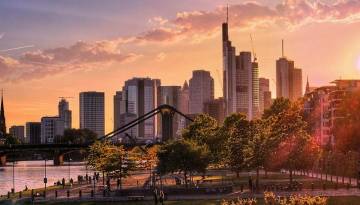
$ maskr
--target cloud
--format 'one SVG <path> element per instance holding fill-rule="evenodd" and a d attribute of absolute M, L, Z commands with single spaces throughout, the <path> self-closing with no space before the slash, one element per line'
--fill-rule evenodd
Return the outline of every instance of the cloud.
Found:
<path fill-rule="evenodd" d="M 5 35 L 5 33 L 0 33 L 0 39 L 2 39 Z"/>
<path fill-rule="evenodd" d="M 241 4 L 231 5 L 229 8 L 229 24 L 234 29 L 269 28 L 267 27 L 277 25 L 290 30 L 308 23 L 317 22 L 343 22 L 348 23 L 355 22 L 360 20 L 360 0 L 339 0 L 332 4 L 327 4 L 317 0 L 313 1 L 305 0 L 287 0 L 273 7 L 266 6 L 255 2 L 249 2 Z M 161 18 L 157 18 L 157 21 L 160 22 L 161 27 L 155 28 L 140 35 L 138 38 L 143 41 L 155 42 L 170 41 L 186 38 L 202 37 L 212 35 L 215 31 L 219 31 L 221 23 L 225 21 L 226 7 L 219 7 L 212 11 L 199 11 L 183 12 L 177 13 L 176 18 L 168 20 Z M 155 22 L 154 18 L 151 22 Z"/>
<path fill-rule="evenodd" d="M 160 62 L 164 60 L 166 58 L 166 54 L 163 52 L 157 54 L 155 60 L 156 58 L 156 61 Z"/>
<path fill-rule="evenodd" d="M 91 43 L 80 41 L 73 45 L 66 47 L 61 47 L 50 49 L 24 53 L 17 59 L 9 57 L 0 56 L 0 67 L 1 81 L 6 82 L 12 82 L 20 80 L 29 80 L 36 79 L 56 74 L 76 71 L 81 70 L 91 69 L 94 67 L 103 67 L 98 64 L 103 65 L 107 63 L 117 62 L 118 63 L 126 63 L 134 60 L 139 56 L 133 53 L 128 53 L 124 54 L 119 52 L 119 41 L 100 41 Z"/>

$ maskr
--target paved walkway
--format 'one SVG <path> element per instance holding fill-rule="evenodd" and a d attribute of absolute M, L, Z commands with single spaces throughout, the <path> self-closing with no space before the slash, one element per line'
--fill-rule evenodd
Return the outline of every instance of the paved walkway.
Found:
<path fill-rule="evenodd" d="M 357 179 L 354 178 L 344 177 L 344 181 L 343 182 L 343 177 L 341 176 L 330 175 L 322 174 L 314 172 L 309 172 L 308 174 L 307 172 L 305 176 L 313 178 L 315 178 L 328 181 L 336 182 L 336 180 L 337 178 L 339 183 L 350 184 L 353 186 L 357 186 Z M 298 175 L 303 175 L 299 172 L 296 172 L 293 174 Z"/>

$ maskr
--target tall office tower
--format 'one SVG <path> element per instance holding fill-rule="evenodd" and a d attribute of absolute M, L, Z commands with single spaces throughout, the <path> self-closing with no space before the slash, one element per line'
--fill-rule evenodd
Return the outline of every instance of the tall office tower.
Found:
<path fill-rule="evenodd" d="M 56 143 L 59 138 L 59 137 L 63 136 L 64 132 L 64 122 L 60 117 L 56 116 L 52 117 L 42 117 L 41 120 L 41 143 L 44 144 L 49 144 Z"/>
<path fill-rule="evenodd" d="M 185 81 L 182 88 L 180 93 L 179 106 L 179 111 L 185 114 L 189 114 L 189 87 L 187 81 Z M 177 135 L 179 135 L 181 134 L 181 130 L 186 127 L 186 120 L 184 117 L 180 116 L 179 117 L 179 123 L 177 133 Z"/>
<path fill-rule="evenodd" d="M 266 108 L 265 107 L 265 100 L 269 100 L 265 98 L 268 98 L 268 92 L 270 92 L 269 81 L 269 79 L 263 78 L 259 78 L 259 108 L 261 115 Z M 270 100 L 271 98 L 271 92 L 270 94 Z"/>
<path fill-rule="evenodd" d="M 195 114 L 202 113 L 203 111 L 204 103 L 210 100 L 214 100 L 214 81 L 212 77 L 211 76 L 209 71 L 201 70 L 194 70 L 193 73 L 192 77 L 189 82 L 189 113 L 191 114 Z"/>
<path fill-rule="evenodd" d="M 259 116 L 259 89 L 258 70 L 258 66 L 257 62 L 252 62 L 251 57 L 251 52 L 240 52 L 240 56 L 236 56 L 236 97 L 237 107 L 236 111 L 246 114 L 248 119 L 250 120 Z"/>
<path fill-rule="evenodd" d="M 99 92 L 92 91 L 88 92 L 82 92 L 81 91 L 79 100 L 80 108 L 80 115 L 79 113 L 80 121 L 80 128 L 83 129 L 87 129 L 91 130 L 96 133 L 99 137 L 103 136 L 105 131 L 105 121 L 104 112 L 105 108 L 104 101 L 105 101 L 104 96 L 104 92 Z"/>
<path fill-rule="evenodd" d="M 26 125 L 26 137 L 27 143 L 34 144 L 40 144 L 41 142 L 41 123 L 39 122 L 27 122 Z"/>
<path fill-rule="evenodd" d="M 232 113 L 237 112 L 236 80 L 236 50 L 234 46 L 233 48 L 231 41 L 229 40 L 228 27 L 228 11 L 227 14 L 226 22 L 222 24 L 222 46 L 223 50 L 222 54 L 223 60 L 223 94 L 226 105 L 226 115 L 230 115 Z"/>
<path fill-rule="evenodd" d="M 24 126 L 12 126 L 11 128 L 10 126 L 9 132 L 12 136 L 18 139 L 21 143 L 25 143 L 26 141 L 25 142 L 25 137 L 24 132 L 25 130 Z"/>
<path fill-rule="evenodd" d="M 205 102 L 204 105 L 204 113 L 206 113 L 210 116 L 216 119 L 220 125 L 224 123 L 223 122 L 225 118 L 225 102 L 223 98 L 217 98 L 219 99 L 215 99 Z"/>
<path fill-rule="evenodd" d="M 295 100 L 302 97 L 303 96 L 302 83 L 302 70 L 298 68 L 294 68 L 294 69 L 292 73 L 293 86 L 292 87 L 292 94 L 290 99 Z"/>
<path fill-rule="evenodd" d="M 123 96 L 126 102 L 126 115 L 131 114 L 136 115 L 136 117 L 140 117 L 154 109 L 158 106 L 158 88 L 161 84 L 159 79 L 141 78 L 133 78 L 125 82 L 125 86 L 123 88 Z M 140 140 L 152 140 L 156 138 L 158 127 L 158 117 L 152 117 L 137 125 L 137 134 L 132 137 L 136 137 Z"/>
<path fill-rule="evenodd" d="M 64 121 L 64 129 L 71 129 L 72 127 L 72 112 L 69 108 L 69 102 L 67 101 L 63 98 L 64 99 L 61 99 L 58 105 L 58 110 L 59 118 Z"/>
<path fill-rule="evenodd" d="M 181 86 L 161 86 L 160 88 L 159 95 L 158 95 L 160 99 L 159 100 L 159 104 L 166 104 L 172 106 L 177 109 L 179 109 L 180 103 L 181 90 Z M 177 133 L 179 133 L 178 131 L 180 115 L 174 115 L 172 123 L 173 137 L 172 135 L 173 140 L 175 138 Z M 159 136 L 162 136 L 162 124 L 160 123 L 158 123 L 159 127 L 158 132 L 159 132 Z"/>
<path fill-rule="evenodd" d="M 294 61 L 287 59 L 284 55 L 284 45 L 282 40 L 282 57 L 277 60 L 276 63 L 276 88 L 277 98 L 284 97 L 282 98 L 287 98 L 291 100 L 298 100 L 296 99 L 302 96 L 302 73 L 301 69 L 294 68 Z"/>
<path fill-rule="evenodd" d="M 116 91 L 116 93 L 113 97 L 114 109 L 114 130 L 121 127 L 123 124 L 121 123 L 120 116 L 121 114 L 125 113 L 126 106 L 125 99 L 123 97 L 123 92 L 121 91 Z"/>

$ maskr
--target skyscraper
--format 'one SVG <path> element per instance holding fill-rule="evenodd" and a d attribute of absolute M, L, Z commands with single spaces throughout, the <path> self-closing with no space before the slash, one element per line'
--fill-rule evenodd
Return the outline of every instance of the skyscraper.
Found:
<path fill-rule="evenodd" d="M 159 105 L 162 104 L 166 104 L 171 106 L 177 109 L 179 109 L 180 104 L 181 90 L 181 86 L 161 86 L 160 88 L 159 95 L 160 99 L 159 100 Z M 180 132 L 178 132 L 179 122 L 180 116 L 178 115 L 174 115 L 173 117 L 172 124 L 173 136 L 171 137 L 175 138 L 176 134 Z M 158 123 L 159 127 L 158 132 L 159 132 L 159 136 L 163 136 L 161 132 L 162 132 L 162 124 L 160 123 Z"/>
<path fill-rule="evenodd" d="M 69 102 L 67 101 L 63 98 L 64 99 L 61 99 L 58 105 L 58 114 L 60 119 L 64 121 L 64 129 L 71 129 L 72 127 L 72 113 L 70 109 L 69 108 Z"/>
<path fill-rule="evenodd" d="M 222 37 L 223 59 L 223 92 L 225 103 L 226 114 L 229 115 L 237 111 L 236 80 L 236 50 L 234 46 L 233 48 L 231 41 L 229 40 L 228 27 L 228 10 L 227 8 L 227 13 L 226 22 L 222 24 Z"/>
<path fill-rule="evenodd" d="M 125 104 L 126 104 L 124 99 L 123 98 L 123 92 L 121 91 L 117 91 L 115 95 L 113 96 L 114 110 L 114 130 L 120 128 L 122 124 L 121 125 L 120 115 L 124 113 L 125 113 Z"/>
<path fill-rule="evenodd" d="M 39 122 L 27 122 L 26 125 L 26 139 L 28 143 L 33 144 L 40 144 L 41 142 L 41 123 Z"/>
<path fill-rule="evenodd" d="M 263 78 L 259 78 L 259 106 L 260 114 L 262 114 L 264 110 L 268 108 L 270 103 L 271 103 L 271 94 L 269 84 L 269 79 Z"/>
<path fill-rule="evenodd" d="M 158 93 L 160 84 L 161 84 L 159 79 L 141 78 L 133 78 L 126 81 L 123 90 L 123 96 L 126 102 L 125 109 L 125 115 L 133 118 L 133 116 L 139 117 L 149 112 L 154 109 L 158 106 Z M 158 127 L 158 117 L 153 117 L 148 119 L 136 126 L 137 131 L 136 135 L 132 133 L 134 136 L 140 140 L 152 140 L 156 138 Z M 129 114 L 134 114 L 130 116 Z"/>
<path fill-rule="evenodd" d="M 214 81 L 212 77 L 211 76 L 209 71 L 201 70 L 194 70 L 193 73 L 192 77 L 189 82 L 189 113 L 191 114 L 195 114 L 202 113 L 203 111 L 204 103 L 210 100 L 214 100 Z"/>
<path fill-rule="evenodd" d="M 99 92 L 92 91 L 88 92 L 81 92 L 80 95 L 80 116 L 79 114 L 80 120 L 80 128 L 83 129 L 87 129 L 91 130 L 96 133 L 99 137 L 104 135 L 105 129 L 105 123 L 104 112 L 105 108 L 104 101 L 105 101 L 104 96 L 104 92 Z"/>
<path fill-rule="evenodd" d="M 227 15 L 226 22 L 222 24 L 222 35 L 223 57 L 223 94 L 225 102 L 226 115 L 237 112 L 241 112 L 247 115 L 248 119 L 252 119 L 259 116 L 259 99 L 258 64 L 255 58 L 252 62 L 251 52 L 242 52 L 238 55 L 236 55 L 236 49 L 231 44 L 228 33 L 228 17 Z"/>
<path fill-rule="evenodd" d="M 189 87 L 187 81 L 185 81 L 182 88 L 180 93 L 179 106 L 179 111 L 185 114 L 189 114 Z M 184 117 L 180 116 L 178 116 L 179 118 L 178 122 L 179 122 L 177 133 L 178 135 L 181 134 L 181 130 L 186 127 L 186 120 Z"/>
<path fill-rule="evenodd" d="M 294 61 L 287 59 L 284 55 L 284 49 L 283 40 L 282 42 L 282 57 L 277 60 L 276 63 L 276 89 L 277 97 L 280 98 L 280 97 L 287 98 L 291 100 L 297 100 L 298 98 L 302 96 L 302 70 L 294 67 Z"/>

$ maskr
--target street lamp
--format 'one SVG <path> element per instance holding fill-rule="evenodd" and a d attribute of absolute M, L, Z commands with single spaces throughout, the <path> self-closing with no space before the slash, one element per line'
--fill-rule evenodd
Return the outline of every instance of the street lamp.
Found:
<path fill-rule="evenodd" d="M 68 170 L 69 181 L 70 183 L 71 177 L 71 173 L 70 170 L 71 172 L 70 167 L 70 163 L 72 159 L 71 158 L 69 154 Z"/>
<path fill-rule="evenodd" d="M 46 197 L 47 185 L 47 158 L 45 158 L 44 162 L 45 160 L 44 173 L 44 189 L 45 187 L 44 192 L 44 197 Z"/>
<path fill-rule="evenodd" d="M 11 190 L 12 193 L 15 193 L 15 171 L 14 173 L 15 167 L 15 159 L 12 164 L 12 168 L 13 182 L 13 186 Z"/>

